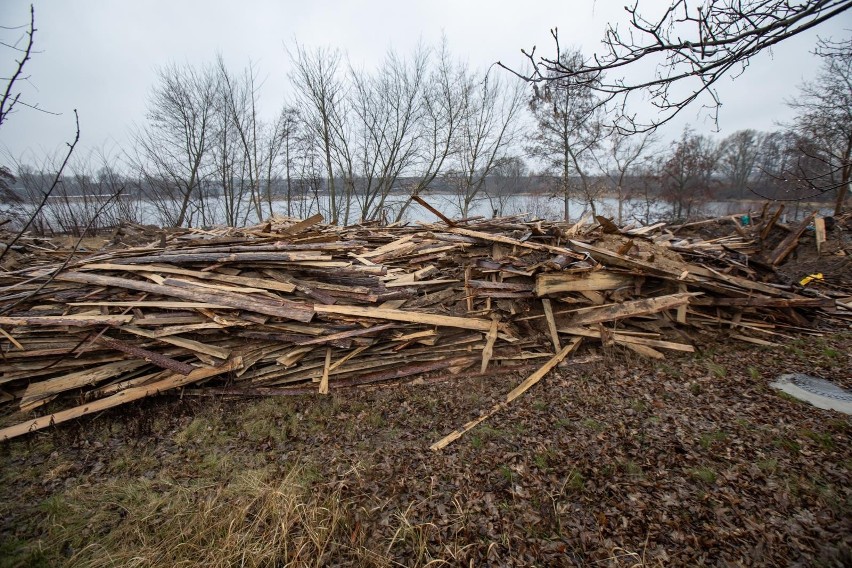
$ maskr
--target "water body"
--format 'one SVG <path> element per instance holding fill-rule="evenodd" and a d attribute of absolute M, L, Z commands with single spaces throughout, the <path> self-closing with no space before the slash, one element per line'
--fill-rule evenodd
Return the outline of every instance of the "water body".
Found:
<path fill-rule="evenodd" d="M 523 215 L 529 219 L 562 220 L 564 204 L 562 198 L 536 194 L 518 194 L 495 200 L 484 198 L 475 200 L 469 208 L 468 217 L 485 217 Z M 671 205 L 660 200 L 647 201 L 639 199 L 628 199 L 623 204 L 623 223 L 649 224 L 671 217 Z M 415 202 L 407 203 L 406 195 L 390 195 L 387 200 L 381 219 L 393 223 L 402 207 L 406 207 L 401 220 L 409 223 L 437 221 L 436 215 Z M 203 204 L 193 203 L 190 209 L 191 224 L 195 226 L 222 225 L 226 223 L 225 198 L 207 198 Z M 706 203 L 693 211 L 693 217 L 708 217 L 758 212 L 763 208 L 763 202 L 715 201 Z M 77 222 L 85 225 L 89 218 L 86 209 L 95 209 L 97 205 L 78 203 L 66 204 L 63 211 L 56 203 L 48 202 L 43 213 L 51 227 L 57 228 L 57 217 L 69 218 L 69 214 Z M 131 211 L 132 220 L 151 225 L 162 225 L 166 223 L 156 205 L 149 201 L 136 199 L 122 201 L 122 210 Z M 329 219 L 327 195 L 317 198 L 293 199 L 289 205 L 289 210 L 293 217 L 304 218 L 319 212 Z M 435 208 L 451 219 L 461 218 L 461 206 L 452 195 L 435 193 L 423 196 Z M 261 222 L 249 200 L 245 199 L 238 203 L 236 209 L 240 212 L 237 225 L 244 226 Z M 617 219 L 618 203 L 615 198 L 602 198 L 596 202 L 596 214 Z M 575 221 L 591 210 L 586 202 L 573 200 L 569 202 L 570 220 Z M 787 204 L 788 220 L 794 220 L 814 210 L 813 206 Z M 288 216 L 288 203 L 283 199 L 273 200 L 272 211 L 274 215 Z M 346 224 L 355 224 L 361 221 L 359 205 L 353 203 Z M 824 216 L 831 214 L 831 207 L 817 207 Z M 264 204 L 262 217 L 269 217 L 269 206 Z M 104 219 L 116 219 L 116 214 L 108 211 Z M 168 204 L 171 209 L 178 210 L 178 202 Z"/>

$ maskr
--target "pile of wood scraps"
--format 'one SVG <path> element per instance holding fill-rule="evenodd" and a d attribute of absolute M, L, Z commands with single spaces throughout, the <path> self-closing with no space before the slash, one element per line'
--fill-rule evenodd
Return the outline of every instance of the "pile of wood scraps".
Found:
<path fill-rule="evenodd" d="M 852 310 L 842 294 L 778 282 L 773 270 L 748 262 L 753 226 L 702 244 L 661 226 L 608 230 L 602 225 L 571 226 L 512 217 L 446 224 L 327 226 L 316 216 L 306 220 L 274 219 L 256 228 L 160 231 L 130 245 L 115 237 L 100 251 L 60 255 L 61 248 L 18 252 L 14 268 L 0 274 L 0 400 L 4 413 L 0 439 L 7 439 L 157 393 L 188 387 L 216 394 L 277 395 L 317 393 L 376 384 L 484 373 L 536 377 L 582 350 L 624 348 L 647 357 L 664 358 L 666 351 L 690 352 L 701 335 L 724 333 L 735 339 L 768 345 L 793 334 L 818 332 L 824 326 L 849 326 Z"/>

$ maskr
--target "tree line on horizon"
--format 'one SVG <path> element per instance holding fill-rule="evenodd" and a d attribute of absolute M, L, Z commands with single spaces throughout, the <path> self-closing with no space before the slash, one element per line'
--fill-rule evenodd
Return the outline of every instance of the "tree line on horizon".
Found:
<path fill-rule="evenodd" d="M 93 231 L 123 220 L 141 222 L 154 215 L 159 225 L 175 227 L 222 224 L 238 226 L 277 214 L 300 217 L 320 212 L 330 223 L 404 219 L 414 195 L 447 194 L 461 217 L 467 217 L 476 202 L 488 199 L 490 210 L 504 215 L 508 196 L 531 192 L 562 202 L 561 218 L 569 218 L 569 202 L 583 202 L 593 214 L 604 196 L 617 199 L 616 222 L 649 221 L 650 202 L 666 202 L 670 219 L 688 219 L 700 214 L 704 203 L 729 199 L 765 198 L 777 200 L 834 199 L 835 213 L 843 210 L 848 191 L 852 145 L 852 43 L 822 44 L 820 74 L 787 103 L 796 111 L 795 119 L 771 132 L 741 130 L 721 139 L 686 127 L 676 140 L 664 141 L 652 132 L 625 132 L 613 118 L 619 113 L 601 97 L 594 82 L 555 77 L 543 85 L 529 84 L 496 70 L 476 70 L 450 53 L 445 41 L 432 49 L 422 45 L 406 56 L 391 50 L 374 70 L 354 68 L 340 50 L 295 45 L 288 51 L 294 67 L 288 76 L 293 94 L 273 117 L 261 117 L 259 69 L 251 64 L 238 71 L 229 69 L 220 55 L 210 65 L 168 65 L 159 69 L 143 123 L 133 130 L 130 145 L 111 155 L 75 156 L 59 183 L 51 184 L 60 157 L 44 156 L 32 164 L 12 157 L 14 182 L 4 193 L 2 215 L 19 221 L 29 210 L 19 204 L 38 204 L 50 187 L 50 203 L 32 222 L 33 229 L 44 233 Z M 570 68 L 582 59 L 579 52 L 562 51 L 560 63 Z"/>

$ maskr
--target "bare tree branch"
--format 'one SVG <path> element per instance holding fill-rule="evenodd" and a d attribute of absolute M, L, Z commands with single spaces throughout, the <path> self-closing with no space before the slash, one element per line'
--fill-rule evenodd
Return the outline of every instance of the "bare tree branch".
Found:
<path fill-rule="evenodd" d="M 622 113 L 617 124 L 620 129 L 629 132 L 645 132 L 667 122 L 696 100 L 703 98 L 716 119 L 721 103 L 713 85 L 722 77 L 743 72 L 753 56 L 842 14 L 852 7 L 852 0 L 707 0 L 697 5 L 687 0 L 674 0 L 660 17 L 649 18 L 642 15 L 638 0 L 625 8 L 630 20 L 626 31 L 613 24 L 608 25 L 603 41 L 603 51 L 579 62 L 561 60 L 558 29 L 551 30 L 557 54 L 555 58 L 536 55 L 536 48 L 522 51 L 532 65 L 532 72 L 520 73 L 498 62 L 500 66 L 529 82 L 545 83 L 569 78 L 576 83 L 589 85 L 602 95 L 602 105 L 614 101 L 619 103 Z M 627 98 L 634 93 L 645 93 L 658 114 L 652 118 L 643 121 L 627 111 Z M 656 66 L 653 76 L 635 80 L 615 74 L 648 62 Z M 690 85 L 685 91 L 672 88 L 682 83 Z M 604 73 L 613 78 L 604 80 Z"/>

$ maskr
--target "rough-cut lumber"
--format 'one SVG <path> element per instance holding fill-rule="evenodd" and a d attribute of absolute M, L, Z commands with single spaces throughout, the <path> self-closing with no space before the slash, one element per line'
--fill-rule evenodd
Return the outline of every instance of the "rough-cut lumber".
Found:
<path fill-rule="evenodd" d="M 242 286 L 292 293 L 296 288 L 294 284 L 273 280 L 231 275 L 214 272 L 205 272 L 155 264 L 149 265 L 131 265 L 104 263 L 94 263 L 78 266 L 77 270 L 100 270 L 152 272 L 158 273 L 182 275 L 204 280 L 211 280 L 230 283 Z M 161 257 L 161 263 L 167 259 Z"/>
<path fill-rule="evenodd" d="M 493 347 L 498 335 L 498 321 L 495 317 L 491 322 L 491 326 L 486 336 L 486 343 L 482 353 L 482 360 L 480 369 L 480 373 L 485 373 L 493 353 Z"/>
<path fill-rule="evenodd" d="M 277 306 L 251 299 L 243 298 L 233 294 L 227 294 L 216 292 L 199 292 L 195 290 L 162 285 L 116 277 L 99 275 L 77 272 L 66 272 L 55 276 L 56 280 L 122 288 L 175 297 L 197 302 L 212 303 L 268 315 L 308 322 L 313 318 L 314 310 L 309 306 L 290 301 L 280 300 Z M 3 325 L 2 319 L 0 325 Z"/>
<path fill-rule="evenodd" d="M 157 366 L 186 376 L 196 368 L 186 363 L 178 361 L 156 352 L 133 345 L 131 345 L 125 342 L 105 336 L 101 336 L 96 339 L 96 342 L 111 348 L 128 354 L 141 360 L 150 362 Z"/>
<path fill-rule="evenodd" d="M 575 315 L 570 322 L 574 326 L 585 325 L 613 321 L 624 318 L 656 313 L 683 305 L 688 303 L 696 294 L 692 293 L 678 293 L 665 296 L 630 301 L 619 304 L 614 304 L 585 309 Z"/>
<path fill-rule="evenodd" d="M 615 343 L 634 344 L 657 348 L 688 352 L 696 351 L 692 345 L 648 338 L 639 336 L 610 331 L 607 334 Z M 600 330 L 591 329 L 579 327 L 563 327 L 557 331 L 564 334 L 595 338 L 601 338 L 602 334 Z"/>
<path fill-rule="evenodd" d="M 30 384 L 24 392 L 20 404 L 22 410 L 29 410 L 35 408 L 34 403 L 52 395 L 94 384 L 113 377 L 119 374 L 137 369 L 146 364 L 144 360 L 131 360 L 127 361 L 118 361 L 104 364 L 93 368 L 75 372 L 46 380 Z"/>
<path fill-rule="evenodd" d="M 826 231 L 825 220 L 822 216 L 817 216 L 814 220 L 816 246 L 818 254 L 821 254 L 822 246 L 825 242 L 826 238 Z"/>
<path fill-rule="evenodd" d="M 580 344 L 582 338 L 576 338 L 540 368 L 521 383 L 507 395 L 505 400 L 493 406 L 490 410 L 479 417 L 470 421 L 430 446 L 431 450 L 436 451 L 441 450 L 454 441 L 497 412 L 505 407 L 537 383 L 545 376 Z"/>
<path fill-rule="evenodd" d="M 130 388 L 105 398 L 18 424 L 0 430 L 0 440 L 6 440 L 53 425 L 118 406 L 126 403 L 160 393 L 234 370 L 240 367 L 242 363 L 241 358 L 237 357 L 217 367 L 205 367 L 199 368 L 187 375 L 175 374 L 169 377 L 148 385 Z"/>
<path fill-rule="evenodd" d="M 0 325 L 19 326 L 74 326 L 83 327 L 97 325 L 118 326 L 129 322 L 133 320 L 133 315 L 94 315 L 87 314 L 83 315 L 43 316 L 7 317 L 0 317 Z"/>
<path fill-rule="evenodd" d="M 809 225 L 813 222 L 816 212 L 814 212 L 805 217 L 779 244 L 767 257 L 767 263 L 773 266 L 777 266 L 796 248 L 799 239 Z"/>
<path fill-rule="evenodd" d="M 539 251 L 548 252 L 564 255 L 574 259 L 583 260 L 585 256 L 565 248 L 556 246 L 518 240 L 513 238 L 456 227 L 450 230 L 453 233 L 477 239 L 523 248 Z"/>
<path fill-rule="evenodd" d="M 567 272 L 549 273 L 542 273 L 537 275 L 534 290 L 536 295 L 540 297 L 546 295 L 567 292 L 613 290 L 625 286 L 632 285 L 634 280 L 632 276 L 603 271 L 595 271 L 584 273 L 571 273 Z"/>
<path fill-rule="evenodd" d="M 389 309 L 354 306 L 328 306 L 316 305 L 314 308 L 317 314 L 328 314 L 341 315 L 415 323 L 482 331 L 487 332 L 491 326 L 491 321 L 474 318 L 465 318 L 428 313 Z"/>
<path fill-rule="evenodd" d="M 559 340 L 557 328 L 553 312 L 551 302 L 549 299 L 544 298 L 542 301 L 543 308 L 554 349 L 554 353 L 558 353 L 561 349 L 561 345 Z"/>

